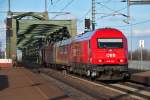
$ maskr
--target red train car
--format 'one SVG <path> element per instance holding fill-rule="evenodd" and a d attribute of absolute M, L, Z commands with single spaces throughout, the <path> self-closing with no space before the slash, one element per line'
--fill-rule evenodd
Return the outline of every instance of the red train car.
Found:
<path fill-rule="evenodd" d="M 71 39 L 69 39 L 55 43 L 55 52 L 56 50 L 55 59 L 55 63 L 57 67 L 57 68 L 62 69 L 67 69 L 65 68 L 69 66 L 70 49 Z"/>
<path fill-rule="evenodd" d="M 52 63 L 60 67 L 63 65 L 68 71 L 80 74 L 80 75 L 84 75 L 102 80 L 106 80 L 123 79 L 123 78 L 128 76 L 128 55 L 127 40 L 123 33 L 120 31 L 116 29 L 110 28 L 101 28 L 103 29 L 98 29 L 94 31 L 83 34 L 78 35 L 73 38 L 61 41 L 54 44 L 51 48 L 53 50 L 52 54 L 46 54 L 47 56 L 51 56 L 53 57 L 49 57 L 53 59 L 51 63 Z"/>
<path fill-rule="evenodd" d="M 41 55 L 40 53 L 41 58 L 40 56 L 42 62 L 45 67 L 52 66 L 50 65 L 55 64 L 55 57 L 54 59 L 56 52 L 55 54 L 56 51 L 54 47 L 54 44 L 50 44 L 46 46 L 45 45 L 42 49 L 41 47 L 41 53 L 40 51 Z"/>

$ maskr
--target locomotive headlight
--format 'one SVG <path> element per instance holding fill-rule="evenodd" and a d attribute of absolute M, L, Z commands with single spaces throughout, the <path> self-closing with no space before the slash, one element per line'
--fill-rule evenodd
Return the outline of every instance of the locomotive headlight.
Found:
<path fill-rule="evenodd" d="M 123 63 L 124 61 L 124 59 L 119 59 L 119 62 Z"/>
<path fill-rule="evenodd" d="M 99 59 L 98 62 L 100 62 L 100 63 L 104 61 L 101 59 Z"/>
<path fill-rule="evenodd" d="M 92 60 L 94 59 L 90 58 L 90 62 L 92 62 Z"/>

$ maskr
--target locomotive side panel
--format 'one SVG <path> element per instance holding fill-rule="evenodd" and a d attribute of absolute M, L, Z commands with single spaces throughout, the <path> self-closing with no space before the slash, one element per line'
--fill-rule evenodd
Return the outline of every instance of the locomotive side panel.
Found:
<path fill-rule="evenodd" d="M 79 41 L 81 42 L 76 42 L 71 45 L 71 50 L 70 57 L 71 55 L 70 59 L 70 62 L 73 63 L 87 64 L 88 62 L 88 41 Z"/>

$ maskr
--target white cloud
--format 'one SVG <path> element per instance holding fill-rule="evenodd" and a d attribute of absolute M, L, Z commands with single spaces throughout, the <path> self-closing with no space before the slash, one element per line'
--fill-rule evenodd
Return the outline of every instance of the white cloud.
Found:
<path fill-rule="evenodd" d="M 6 27 L 5 23 L 2 23 L 1 21 L 0 25 L 0 29 L 5 29 Z"/>
<path fill-rule="evenodd" d="M 150 29 L 136 29 L 138 30 L 133 30 L 133 35 L 136 36 L 150 36 Z"/>
<path fill-rule="evenodd" d="M 6 26 L 4 22 L 0 22 L 0 40 L 1 42 L 5 42 L 6 38 L 6 31 L 5 33 L 6 29 Z"/>

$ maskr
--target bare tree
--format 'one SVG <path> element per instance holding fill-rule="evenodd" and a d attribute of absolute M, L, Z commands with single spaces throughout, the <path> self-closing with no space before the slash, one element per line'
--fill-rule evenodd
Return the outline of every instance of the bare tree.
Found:
<path fill-rule="evenodd" d="M 140 49 L 136 49 L 136 50 L 132 52 L 132 59 L 135 60 L 140 60 L 141 56 L 141 50 Z M 144 49 L 142 50 L 143 60 L 150 60 L 150 51 L 146 49 Z M 131 54 L 130 50 L 128 54 L 129 60 L 132 60 L 130 58 Z"/>

